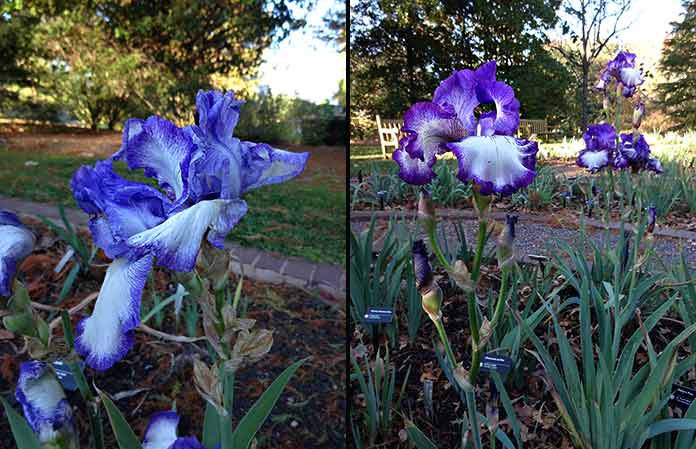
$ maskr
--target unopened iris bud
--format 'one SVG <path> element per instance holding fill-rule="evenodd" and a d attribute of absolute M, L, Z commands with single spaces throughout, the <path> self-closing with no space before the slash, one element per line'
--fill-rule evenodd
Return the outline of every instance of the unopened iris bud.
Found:
<path fill-rule="evenodd" d="M 497 254 L 498 264 L 501 269 L 510 266 L 514 261 L 513 246 L 515 235 L 515 224 L 519 218 L 514 215 L 506 215 L 506 224 L 497 241 Z"/>
<path fill-rule="evenodd" d="M 656 221 L 656 210 L 655 206 L 652 205 L 648 207 L 648 217 L 647 232 L 652 234 L 654 232 Z"/>
<path fill-rule="evenodd" d="M 434 233 L 436 224 L 435 210 L 429 192 L 422 188 L 419 198 L 417 216 L 419 222 L 427 234 L 430 235 Z"/>
<path fill-rule="evenodd" d="M 422 240 L 418 240 L 413 243 L 412 252 L 416 284 L 421 296 L 423 309 L 432 321 L 438 321 L 441 317 L 441 306 L 443 294 L 439 286 L 434 280 L 431 267 L 428 258 L 427 248 Z"/>
<path fill-rule="evenodd" d="M 632 120 L 632 124 L 633 128 L 637 129 L 640 127 L 645 111 L 645 107 L 644 103 L 640 102 L 638 102 L 635 106 L 634 108 Z"/>

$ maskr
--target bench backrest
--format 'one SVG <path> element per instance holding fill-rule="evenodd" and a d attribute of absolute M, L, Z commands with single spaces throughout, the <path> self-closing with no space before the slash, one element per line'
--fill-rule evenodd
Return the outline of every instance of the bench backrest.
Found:
<path fill-rule="evenodd" d="M 376 119 L 381 149 L 383 157 L 387 158 L 387 148 L 392 147 L 397 148 L 399 140 L 404 134 L 401 130 L 403 126 L 403 121 L 398 119 L 384 119 L 377 115 Z M 548 125 L 546 119 L 520 119 L 520 124 L 518 130 L 519 135 L 528 137 L 532 135 L 543 135 L 548 133 Z"/>

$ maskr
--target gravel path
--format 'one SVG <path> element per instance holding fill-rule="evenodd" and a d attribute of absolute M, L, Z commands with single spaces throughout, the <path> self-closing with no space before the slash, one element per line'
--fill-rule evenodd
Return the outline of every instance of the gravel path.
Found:
<path fill-rule="evenodd" d="M 516 226 L 515 253 L 518 259 L 529 261 L 528 255 L 544 255 L 549 256 L 555 248 L 554 242 L 564 242 L 573 245 L 581 239 L 577 230 L 552 227 L 541 223 L 523 222 L 518 222 Z M 685 253 L 687 262 L 690 267 L 696 270 L 696 239 L 681 239 L 658 236 L 654 240 L 654 245 L 657 255 L 668 265 L 678 262 L 682 249 Z M 443 220 L 440 224 L 439 236 L 443 226 L 448 243 L 455 246 L 459 245 L 455 228 L 458 221 L 448 220 Z M 474 244 L 478 227 L 476 220 L 465 219 L 461 221 L 469 245 Z M 605 240 L 606 232 L 595 228 L 589 228 L 588 232 L 591 240 L 598 244 Z M 369 221 L 355 221 L 350 224 L 354 232 L 366 229 L 369 225 Z M 619 240 L 618 232 L 612 232 L 609 236 L 610 241 L 614 244 Z M 415 223 L 412 219 L 405 222 L 412 232 L 415 227 Z M 487 245 L 487 251 L 494 247 L 494 235 Z M 386 221 L 380 221 L 381 226 L 386 228 Z M 426 238 L 421 231 L 418 238 Z M 381 247 L 381 243 L 378 238 L 377 247 Z M 659 266 L 659 262 L 656 260 L 652 262 Z M 378 235 L 382 235 L 384 231 L 380 231 Z"/>

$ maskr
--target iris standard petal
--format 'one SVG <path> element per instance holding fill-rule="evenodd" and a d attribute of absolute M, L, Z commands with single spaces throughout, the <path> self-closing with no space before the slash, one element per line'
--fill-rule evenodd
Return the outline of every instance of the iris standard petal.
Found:
<path fill-rule="evenodd" d="M 297 153 L 276 149 L 266 144 L 257 144 L 250 142 L 242 142 L 242 168 L 243 184 L 242 189 L 243 193 L 247 192 L 265 185 L 275 184 L 284 182 L 300 174 L 304 169 L 310 154 L 309 152 Z"/>
<path fill-rule="evenodd" d="M 19 263 L 33 251 L 35 240 L 33 233 L 26 229 L 20 222 L 19 226 L 11 224 L 0 224 L 0 296 L 11 297 L 12 281 L 15 275 Z M 15 215 L 9 212 L 5 212 L 4 221 L 10 222 L 14 222 Z"/>
<path fill-rule="evenodd" d="M 587 169 L 592 172 L 596 172 L 609 164 L 610 152 L 609 150 L 598 150 L 596 151 L 585 149 L 580 152 L 576 162 L 578 165 Z"/>
<path fill-rule="evenodd" d="M 419 102 L 410 107 L 404 117 L 404 124 L 403 131 L 415 137 L 406 141 L 405 149 L 411 156 L 429 162 L 442 152 L 441 144 L 458 140 L 470 134 L 466 128 L 453 111 L 451 106 L 444 107 L 433 102 Z"/>
<path fill-rule="evenodd" d="M 606 149 L 611 150 L 615 148 L 616 144 L 616 132 L 613 126 L 607 123 L 601 123 L 599 124 L 595 124 L 589 125 L 582 137 L 585 142 L 586 149 L 593 151 L 602 150 Z"/>
<path fill-rule="evenodd" d="M 169 449 L 177 439 L 177 428 L 180 418 L 175 411 L 156 412 L 151 416 L 145 432 L 143 443 L 143 449 Z"/>
<path fill-rule="evenodd" d="M 75 435 L 72 410 L 66 398 L 65 393 L 51 367 L 40 361 L 30 361 L 20 364 L 20 373 L 15 393 L 15 397 L 22 406 L 24 415 L 32 429 L 36 434 L 41 443 L 49 443 L 60 437 L 72 440 Z"/>
<path fill-rule="evenodd" d="M 223 93 L 219 91 L 204 91 L 200 90 L 197 95 L 196 100 L 196 104 L 197 126 L 214 139 L 223 144 L 228 144 L 233 135 L 233 132 L 238 122 L 240 114 L 240 106 L 245 102 L 235 98 L 234 92 L 230 91 Z"/>
<path fill-rule="evenodd" d="M 117 156 L 125 161 L 130 169 L 143 168 L 146 176 L 155 178 L 163 189 L 180 203 L 186 200 L 188 191 L 188 174 L 190 162 L 196 151 L 196 147 L 188 134 L 169 121 L 152 115 L 146 120 L 137 122 L 133 119 L 129 120 L 126 128 L 129 132 L 128 138 Z"/>
<path fill-rule="evenodd" d="M 445 145 L 457 156 L 459 168 L 458 177 L 462 182 L 472 181 L 478 185 L 480 193 L 484 195 L 495 193 L 508 195 L 530 184 L 536 175 L 535 166 L 538 147 L 536 142 L 505 136 L 476 136 L 464 139 L 459 142 Z"/>
<path fill-rule="evenodd" d="M 496 135 L 514 135 L 519 125 L 520 118 L 519 113 L 520 103 L 515 97 L 513 88 L 503 82 L 494 80 L 488 80 L 478 82 L 476 89 L 478 100 L 481 104 L 490 103 L 494 103 L 496 108 L 496 114 L 492 126 Z"/>
<path fill-rule="evenodd" d="M 240 199 L 234 199 L 228 200 L 217 199 L 203 201 L 172 215 L 159 225 L 130 237 L 127 242 L 134 254 L 140 255 L 151 253 L 157 256 L 157 264 L 176 271 L 189 272 L 194 268 L 196 259 L 203 236 L 209 229 L 208 238 L 209 242 L 218 247 L 222 247 L 224 237 L 241 219 L 246 214 L 247 208 L 246 202 Z"/>
<path fill-rule="evenodd" d="M 474 134 L 476 127 L 476 120 L 474 114 L 475 109 L 479 104 L 475 91 L 477 80 L 477 74 L 471 70 L 466 69 L 455 72 L 442 82 L 434 92 L 433 102 L 443 107 L 448 105 L 452 107 L 455 114 L 463 125 L 469 135 Z M 478 78 L 486 79 L 484 75 L 490 71 L 486 69 L 480 72 Z"/>
<path fill-rule="evenodd" d="M 140 317 L 140 303 L 143 289 L 151 267 L 153 259 L 153 255 L 145 255 L 138 259 L 132 260 L 121 258 L 114 260 L 108 268 L 91 316 L 80 321 L 77 326 L 77 335 L 75 341 L 75 348 L 86 360 L 91 367 L 98 370 L 106 370 L 123 358 L 133 345 L 133 337 L 132 332 L 139 323 Z"/>
<path fill-rule="evenodd" d="M 412 157 L 405 149 L 403 144 L 399 148 L 392 153 L 392 158 L 399 166 L 399 177 L 407 183 L 414 185 L 422 185 L 430 183 L 435 178 L 435 173 L 432 168 L 436 161 L 435 156 L 429 160 L 423 160 L 417 157 Z M 405 137 L 402 141 L 406 139 Z"/>

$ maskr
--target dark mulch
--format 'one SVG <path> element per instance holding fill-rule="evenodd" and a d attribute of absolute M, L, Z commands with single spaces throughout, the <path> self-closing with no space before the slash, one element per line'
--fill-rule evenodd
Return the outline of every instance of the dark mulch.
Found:
<path fill-rule="evenodd" d="M 257 319 L 257 328 L 274 329 L 274 344 L 269 354 L 258 363 L 241 368 L 236 377 L 234 419 L 238 420 L 278 375 L 293 362 L 305 357 L 311 357 L 293 377 L 257 437 L 259 447 L 308 448 L 335 448 L 344 446 L 345 388 L 345 312 L 343 303 L 300 289 L 245 280 L 242 297 L 246 299 L 249 317 Z M 192 379 L 192 360 L 207 353 L 205 343 L 185 344 L 167 342 L 140 332 L 136 332 L 136 344 L 127 356 L 108 371 L 98 373 L 87 367 L 87 380 L 111 396 L 129 391 L 131 395 L 115 402 L 137 434 L 142 436 L 149 417 L 153 412 L 170 409 L 174 403 L 182 418 L 179 428 L 179 435 L 201 435 L 205 402 L 196 392 Z M 33 223 L 32 229 L 42 236 L 37 251 L 25 261 L 20 270 L 34 301 L 53 305 L 70 264 L 59 275 L 51 271 L 65 250 L 65 245 L 39 224 Z M 20 363 L 30 358 L 26 352 L 21 353 L 23 338 L 4 333 L 0 337 L 0 394 L 11 400 L 18 411 L 20 406 L 14 401 L 14 390 Z M 100 288 L 104 268 L 98 268 L 78 282 L 75 290 L 62 304 L 69 308 Z M 74 409 L 81 436 L 81 447 L 88 448 L 88 423 L 82 398 L 75 392 L 68 395 Z M 0 421 L 0 448 L 15 447 L 4 413 Z M 172 314 L 165 317 L 160 330 L 174 334 L 177 330 Z M 163 271 L 158 271 L 156 276 L 158 288 L 166 288 L 170 277 Z M 105 416 L 106 448 L 117 447 Z M 62 339 L 60 334 L 55 340 L 55 357 L 61 353 Z M 146 290 L 142 303 L 147 303 L 150 294 Z M 73 317 L 74 324 L 79 317 Z"/>

